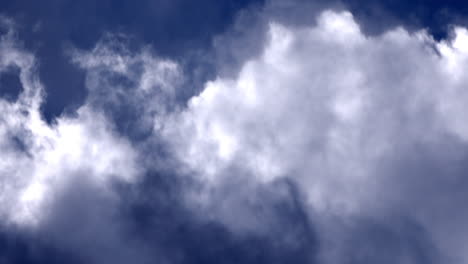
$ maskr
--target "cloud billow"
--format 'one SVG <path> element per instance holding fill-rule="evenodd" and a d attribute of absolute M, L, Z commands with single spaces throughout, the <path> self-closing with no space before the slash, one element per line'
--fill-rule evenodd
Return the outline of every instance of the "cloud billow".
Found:
<path fill-rule="evenodd" d="M 184 104 L 177 100 L 177 95 L 187 84 L 183 68 L 175 61 L 159 57 L 148 47 L 135 51 L 126 48 L 116 36 L 108 35 L 91 50 L 69 49 L 68 54 L 72 62 L 84 72 L 87 98 L 73 115 L 62 115 L 50 124 L 42 117 L 40 107 L 45 99 L 33 54 L 23 50 L 13 36 L 5 35 L 0 44 L 0 72 L 12 65 L 20 69 L 21 92 L 16 100 L 0 99 L 0 107 L 4 115 L 0 120 L 1 176 L 0 214 L 4 228 L 12 227 L 42 238 L 60 252 L 71 252 L 87 263 L 151 263 L 156 260 L 163 263 L 404 263 L 458 263 L 467 261 L 466 248 L 468 234 L 462 231 L 468 215 L 463 209 L 467 187 L 465 159 L 468 130 L 464 116 L 467 111 L 466 72 L 468 65 L 468 30 L 455 26 L 452 39 L 436 41 L 425 31 L 409 32 L 403 28 L 395 28 L 373 36 L 365 35 L 350 12 L 329 10 L 320 13 L 313 24 L 285 24 L 271 16 L 258 52 L 239 64 L 236 74 L 220 75 L 204 84 L 203 90 Z"/>

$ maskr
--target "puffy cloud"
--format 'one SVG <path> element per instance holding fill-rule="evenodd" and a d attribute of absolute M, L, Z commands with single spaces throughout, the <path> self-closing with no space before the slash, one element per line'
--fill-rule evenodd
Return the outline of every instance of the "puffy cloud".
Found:
<path fill-rule="evenodd" d="M 215 257 L 239 254 L 237 260 L 283 260 L 296 255 L 298 264 L 316 261 L 323 263 L 433 263 L 466 260 L 467 233 L 461 231 L 468 216 L 463 210 L 468 182 L 464 176 L 468 128 L 464 121 L 467 97 L 465 90 L 468 52 L 466 46 L 468 34 L 465 28 L 455 28 L 453 39 L 438 42 L 424 31 L 411 33 L 400 27 L 375 36 L 366 36 L 349 12 L 324 11 L 314 25 L 287 23 L 270 18 L 267 36 L 260 52 L 241 64 L 239 72 L 233 76 L 221 75 L 205 84 L 204 89 L 184 104 L 176 96 L 186 84 L 180 64 L 159 57 L 148 47 L 133 52 L 122 43 L 122 36 L 108 35 L 91 50 L 69 50 L 70 59 L 85 72 L 88 96 L 84 104 L 72 115 L 59 117 L 50 125 L 43 120 L 40 109 L 44 96 L 33 55 L 19 48 L 11 34 L 0 41 L 0 72 L 18 66 L 23 89 L 16 101 L 0 100 L 0 109 L 5 114 L 0 119 L 0 173 L 1 179 L 0 212 L 5 222 L 24 227 L 38 226 L 38 234 L 50 234 L 52 242 L 77 251 L 88 262 L 128 262 L 137 257 L 141 262 L 154 258 L 187 264 L 192 258 L 202 263 Z M 68 230 L 79 230 L 75 237 L 62 237 Z M 234 42 L 234 54 L 244 54 Z M 92 241 L 92 245 L 81 247 L 85 241 Z M 257 244 L 261 253 L 252 249 Z"/>
<path fill-rule="evenodd" d="M 269 25 L 269 38 L 262 53 L 245 62 L 235 78 L 220 77 L 207 83 L 201 93 L 190 100 L 186 110 L 172 114 L 161 133 L 170 141 L 178 156 L 186 165 L 189 171 L 212 188 L 249 189 L 249 184 L 271 184 L 287 178 L 298 184 L 311 217 L 315 217 L 319 230 L 330 230 L 338 222 L 330 221 L 330 217 L 349 219 L 401 214 L 419 225 L 433 237 L 437 248 L 446 254 L 457 258 L 466 259 L 464 244 L 468 238 L 466 233 L 458 231 L 464 227 L 459 221 L 451 221 L 456 227 L 435 217 L 435 211 L 448 206 L 452 209 L 443 213 L 453 219 L 467 219 L 468 215 L 462 211 L 464 196 L 451 196 L 449 177 L 465 186 L 462 170 L 447 171 L 444 164 L 464 159 L 467 133 L 463 115 L 466 111 L 466 84 L 467 52 L 464 44 L 468 35 L 466 29 L 455 28 L 453 39 L 437 42 L 424 31 L 410 33 L 402 28 L 396 28 L 377 36 L 365 36 L 349 12 L 324 11 L 318 18 L 315 26 L 285 26 L 274 21 Z M 258 212 L 243 201 L 244 210 L 236 217 L 231 214 L 234 207 L 229 193 L 223 198 L 203 192 L 200 196 L 192 199 L 205 205 L 212 213 L 215 208 L 225 206 L 230 209 L 219 211 L 218 219 L 237 230 L 245 224 L 241 221 Z M 414 199 L 420 185 L 430 185 L 430 196 Z M 324 240 L 339 241 L 343 235 L 324 231 Z M 397 253 L 412 263 L 420 263 L 416 256 L 403 252 Z M 428 171 L 422 168 L 431 164 L 432 159 L 439 160 L 438 170 Z M 266 223 L 257 217 L 257 223 L 248 223 L 250 231 L 255 224 L 259 228 Z M 422 155 L 417 165 L 405 163 Z M 422 170 L 410 172 L 407 166 L 419 166 Z M 238 191 L 238 197 L 243 197 L 243 191 Z M 233 183 L 233 178 L 244 180 Z"/>

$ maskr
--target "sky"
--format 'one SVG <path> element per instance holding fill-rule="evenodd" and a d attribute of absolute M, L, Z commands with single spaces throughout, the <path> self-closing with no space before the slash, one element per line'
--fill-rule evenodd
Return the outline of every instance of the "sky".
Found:
<path fill-rule="evenodd" d="M 136 2 L 120 0 L 45 1 L 3 0 L 0 4 L 0 264 L 103 263 L 222 264 L 226 263 L 391 264 L 468 263 L 468 212 L 465 207 L 468 196 L 468 75 L 468 6 L 464 1 L 336 0 L 144 0 Z"/>

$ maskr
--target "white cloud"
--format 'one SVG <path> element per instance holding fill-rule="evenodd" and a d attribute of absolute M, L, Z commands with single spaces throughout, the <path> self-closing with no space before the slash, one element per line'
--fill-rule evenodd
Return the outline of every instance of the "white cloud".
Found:
<path fill-rule="evenodd" d="M 60 117 L 52 124 L 47 124 L 43 119 L 40 112 L 40 108 L 43 98 L 43 88 L 38 79 L 34 55 L 19 48 L 19 43 L 13 39 L 13 34 L 8 34 L 0 40 L 0 73 L 13 66 L 20 68 L 20 79 L 22 86 L 22 90 L 17 100 L 12 102 L 0 98 L 0 110 L 2 114 L 0 121 L 0 184 L 0 213 L 3 223 L 12 223 L 26 227 L 37 226 L 47 215 L 48 205 L 53 201 L 55 196 L 73 179 L 80 178 L 102 187 L 103 192 L 108 191 L 107 186 L 110 180 L 115 179 L 130 181 L 134 179 L 138 173 L 136 162 L 137 155 L 128 142 L 113 132 L 113 128 L 104 117 L 86 105 L 80 108 L 75 117 Z"/>
<path fill-rule="evenodd" d="M 464 146 L 468 138 L 466 119 L 468 96 L 466 92 L 467 51 L 464 44 L 468 36 L 467 29 L 457 28 L 454 32 L 454 39 L 437 43 L 424 31 L 409 33 L 400 27 L 374 37 L 364 35 L 350 13 L 325 11 L 318 18 L 317 25 L 312 27 L 284 26 L 275 22 L 270 23 L 269 39 L 263 52 L 245 63 L 236 78 L 218 78 L 207 83 L 201 93 L 191 99 L 185 111 L 173 114 L 161 133 L 172 143 L 179 157 L 198 178 L 212 186 L 219 186 L 233 177 L 242 177 L 243 170 L 251 182 L 268 183 L 285 178 L 294 179 L 299 185 L 311 210 L 323 215 L 357 216 L 375 214 L 375 210 L 390 210 L 394 197 L 382 196 L 388 182 L 402 180 L 383 169 L 382 163 L 398 160 L 403 153 L 398 152 L 416 144 L 431 146 L 444 143 L 448 136 L 456 139 Z M 438 239 L 445 236 L 446 226 L 436 226 L 431 220 L 421 219 Z M 411 204 L 428 211 L 433 210 L 429 204 Z M 228 214 L 219 216 L 231 225 L 235 225 Z M 468 220 L 468 215 L 454 211 L 454 216 Z M 438 245 L 445 249 L 449 242 L 442 239 Z M 424 175 L 413 175 L 416 181 L 424 181 Z M 455 255 L 463 256 L 463 249 L 457 248 Z M 211 201 L 216 205 L 222 203 L 219 197 Z M 204 202 L 211 200 L 204 195 L 198 199 Z M 466 234 L 461 239 L 466 242 L 468 238 Z"/>
<path fill-rule="evenodd" d="M 464 117 L 467 112 L 466 76 L 468 51 L 465 46 L 468 34 L 465 28 L 456 28 L 453 40 L 437 42 L 424 31 L 413 33 L 397 28 L 374 37 L 364 35 L 350 13 L 326 11 L 319 15 L 316 26 L 291 26 L 272 21 L 269 26 L 269 37 L 262 52 L 244 63 L 235 78 L 220 77 L 206 83 L 202 92 L 190 100 L 185 109 L 176 103 L 176 90 L 184 80 L 178 63 L 156 57 L 148 47 L 133 53 L 110 37 L 88 52 L 75 50 L 70 53 L 73 62 L 86 71 L 87 100 L 74 116 L 61 116 L 52 124 L 47 124 L 39 114 L 43 91 L 38 79 L 33 55 L 18 48 L 10 36 L 0 40 L 0 72 L 12 65 L 19 67 L 23 91 L 15 103 L 0 99 L 0 109 L 4 114 L 0 118 L 0 215 L 8 222 L 29 226 L 40 223 L 62 190 L 70 190 L 69 184 L 82 177 L 105 191 L 111 180 L 133 181 L 141 171 L 165 165 L 165 159 L 158 160 L 158 144 L 161 139 L 182 165 L 173 169 L 182 174 L 189 174 L 204 186 L 186 195 L 202 217 L 219 220 L 235 232 L 270 231 L 262 224 L 275 222 L 273 208 L 263 208 L 262 200 L 273 203 L 288 197 L 288 191 L 274 184 L 288 178 L 297 184 L 315 224 L 319 225 L 322 240 L 340 240 L 327 219 L 361 217 L 390 213 L 396 208 L 419 221 L 433 234 L 440 249 L 455 257 L 464 258 L 467 235 L 456 231 L 462 228 L 461 220 L 450 227 L 433 215 L 434 211 L 448 204 L 452 218 L 468 220 L 468 215 L 458 208 L 464 204 L 459 196 L 440 198 L 447 189 L 433 187 L 427 200 L 414 198 L 409 187 L 431 181 L 428 185 L 446 184 L 446 175 L 409 174 L 403 159 L 420 154 L 415 148 L 422 145 L 429 149 L 454 144 L 463 149 L 468 142 L 468 127 Z M 154 135 L 136 143 L 123 137 L 133 134 Z M 464 153 L 452 151 L 442 161 L 462 159 Z M 384 166 L 395 166 L 394 171 Z"/>

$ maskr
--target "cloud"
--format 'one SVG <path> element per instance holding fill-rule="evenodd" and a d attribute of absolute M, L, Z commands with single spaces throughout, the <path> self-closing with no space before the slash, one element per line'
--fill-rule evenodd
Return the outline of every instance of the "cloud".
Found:
<path fill-rule="evenodd" d="M 377 36 L 366 36 L 349 12 L 326 11 L 318 15 L 316 26 L 284 25 L 271 20 L 267 42 L 263 51 L 243 64 L 238 75 L 232 78 L 219 77 L 207 83 L 203 91 L 189 101 L 187 109 L 179 113 L 172 114 L 161 133 L 170 141 L 178 156 L 186 165 L 190 173 L 213 188 L 226 188 L 239 189 L 236 194 L 241 197 L 250 184 L 267 185 L 288 178 L 297 184 L 304 197 L 305 206 L 321 230 L 327 230 L 329 216 L 349 219 L 401 213 L 419 225 L 433 237 L 436 248 L 455 258 L 465 259 L 463 244 L 467 234 L 459 234 L 462 224 L 450 225 L 434 220 L 434 209 L 449 206 L 454 210 L 444 213 L 455 219 L 466 219 L 467 215 L 461 210 L 464 198 L 452 196 L 446 181 L 454 180 L 464 182 L 462 170 L 448 171 L 444 169 L 445 163 L 464 159 L 465 153 L 461 150 L 466 144 L 468 131 L 463 118 L 467 98 L 464 87 L 467 81 L 463 73 L 467 65 L 467 54 L 464 43 L 468 35 L 464 28 L 456 28 L 452 39 L 438 42 L 424 31 L 410 33 L 402 28 L 396 28 Z M 244 209 L 238 218 L 230 213 L 235 208 L 228 193 L 224 198 L 203 192 L 193 201 L 206 205 L 212 213 L 215 207 L 227 206 L 227 211 L 220 210 L 218 219 L 237 230 L 244 225 L 242 220 L 258 213 L 242 202 Z M 441 163 L 437 170 L 408 172 L 407 159 L 422 156 L 414 166 L 424 168 L 436 159 Z M 431 196 L 414 199 L 421 184 L 431 185 Z M 258 223 L 248 223 L 248 230 L 261 229 L 266 223 L 257 217 Z M 421 261 L 412 253 L 405 257 L 416 263 Z M 437 148 L 449 152 L 450 156 L 439 154 Z M 338 242 L 343 235 L 327 238 Z M 255 191 L 246 191 L 255 201 Z M 242 179 L 239 183 L 231 179 Z"/>
<path fill-rule="evenodd" d="M 228 53 L 241 57 L 232 64 L 221 59 L 219 67 L 240 68 L 207 82 L 202 91 L 185 103 L 177 98 L 188 82 L 180 63 L 158 56 L 149 46 L 136 51 L 125 46 L 126 35 L 108 34 L 91 50 L 69 49 L 68 56 L 84 73 L 87 98 L 75 113 L 60 116 L 49 125 L 40 114 L 45 95 L 37 74 L 37 63 L 34 55 L 24 50 L 11 34 L 4 35 L 0 43 L 0 74 L 11 67 L 18 67 L 22 90 L 16 100 L 0 99 L 0 110 L 5 114 L 0 119 L 0 172 L 1 177 L 0 210 L 3 226 L 13 226 L 39 236 L 48 236 L 47 242 L 78 255 L 87 263 L 128 263 L 136 258 L 143 263 L 155 259 L 172 263 L 208 262 L 214 259 L 237 260 L 245 263 L 285 261 L 294 257 L 297 263 L 445 263 L 466 261 L 466 234 L 462 231 L 468 216 L 463 210 L 468 182 L 464 176 L 468 128 L 464 121 L 467 97 L 465 90 L 468 52 L 467 48 L 468 30 L 455 27 L 452 40 L 436 41 L 426 31 L 410 32 L 403 28 L 396 28 L 374 36 L 366 35 L 350 12 L 324 11 L 317 16 L 314 23 L 284 23 L 284 17 L 272 15 L 267 11 L 268 27 L 254 27 L 243 35 L 253 39 L 236 41 L 230 34 L 217 42 L 232 41 L 229 46 L 214 46 L 234 50 L 219 53 L 222 59 Z M 253 46 L 256 52 L 242 52 L 242 45 Z M 266 30 L 260 37 L 251 32 Z"/>
<path fill-rule="evenodd" d="M 13 28 L 0 40 L 0 74 L 7 73 L 12 66 L 18 68 L 21 90 L 16 100 L 0 98 L 0 107 L 2 114 L 0 121 L 0 186 L 1 190 L 0 195 L 0 239 L 5 242 L 0 247 L 3 263 L 22 261 L 34 263 L 41 261 L 49 262 L 63 259 L 91 263 L 111 262 L 116 263 L 127 263 L 131 260 L 143 262 L 148 255 L 132 244 L 124 241 L 122 231 L 123 221 L 116 216 L 120 198 L 114 187 L 115 184 L 127 184 L 137 182 L 142 173 L 139 155 L 128 138 L 121 135 L 111 115 L 104 111 L 100 104 L 93 100 L 100 96 L 107 99 L 115 106 L 120 102 L 111 96 L 105 97 L 97 91 L 92 91 L 92 80 L 90 80 L 88 100 L 72 114 L 59 116 L 49 124 L 43 117 L 41 112 L 43 103 L 46 98 L 43 87 L 38 77 L 38 62 L 33 54 L 21 48 L 21 43 L 16 39 Z M 154 111 L 147 106 L 144 111 Z M 148 81 L 141 86 L 148 87 Z M 109 111 L 117 109 L 104 108 Z"/>
<path fill-rule="evenodd" d="M 10 32 L 2 37 L 0 45 L 0 69 L 4 71 L 11 67 L 18 67 L 22 90 L 16 101 L 9 101 L 2 98 L 0 102 L 0 107 L 3 114 L 0 125 L 0 142 L 2 150 L 0 170 L 2 177 L 1 211 L 3 222 L 28 226 L 38 224 L 48 211 L 47 204 L 53 200 L 56 193 L 74 177 L 90 178 L 92 182 L 105 190 L 108 183 L 112 178 L 130 181 L 139 173 L 135 164 L 136 154 L 126 140 L 118 136 L 104 117 L 85 105 L 78 110 L 75 117 L 62 117 L 57 119 L 54 124 L 50 125 L 45 122 L 41 115 L 40 108 L 44 98 L 43 88 L 37 76 L 37 68 L 34 55 L 21 49 Z"/>
<path fill-rule="evenodd" d="M 127 38 L 122 35 L 108 35 L 101 40 L 91 52 L 76 50 L 69 51 L 73 62 L 86 72 L 86 87 L 88 91 L 88 97 L 86 103 L 96 111 L 101 112 L 111 119 L 119 131 L 130 136 L 139 136 L 150 133 L 152 129 L 151 124 L 155 117 L 163 116 L 174 107 L 176 98 L 176 90 L 184 81 L 179 65 L 170 60 L 159 58 L 147 46 L 138 52 L 132 52 L 122 43 Z"/>

